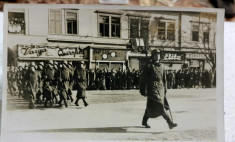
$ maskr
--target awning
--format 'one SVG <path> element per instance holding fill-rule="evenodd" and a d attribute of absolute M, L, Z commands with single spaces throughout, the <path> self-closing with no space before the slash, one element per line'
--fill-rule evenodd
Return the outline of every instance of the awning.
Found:
<path fill-rule="evenodd" d="M 92 48 L 96 48 L 103 49 L 127 49 L 127 46 L 111 45 L 93 45 L 95 44 L 89 46 Z"/>

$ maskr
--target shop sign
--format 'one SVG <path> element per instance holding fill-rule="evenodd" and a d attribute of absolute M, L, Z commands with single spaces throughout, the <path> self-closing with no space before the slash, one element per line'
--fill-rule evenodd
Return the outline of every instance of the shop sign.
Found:
<path fill-rule="evenodd" d="M 84 59 L 88 58 L 88 55 L 87 50 L 83 49 L 82 49 L 79 47 L 65 47 L 51 46 L 47 46 L 29 45 L 18 45 L 18 56 L 21 58 L 58 58 L 75 59 L 79 58 Z"/>
<path fill-rule="evenodd" d="M 186 58 L 189 59 L 206 59 L 205 55 L 204 54 L 190 53 L 186 53 Z"/>
<path fill-rule="evenodd" d="M 162 60 L 165 61 L 184 61 L 185 59 L 185 53 L 179 52 L 163 52 L 162 57 L 163 57 Z"/>
<path fill-rule="evenodd" d="M 95 60 L 111 61 L 125 61 L 126 59 L 126 50 L 120 50 L 104 49 L 93 49 L 93 55 L 92 59 Z"/>

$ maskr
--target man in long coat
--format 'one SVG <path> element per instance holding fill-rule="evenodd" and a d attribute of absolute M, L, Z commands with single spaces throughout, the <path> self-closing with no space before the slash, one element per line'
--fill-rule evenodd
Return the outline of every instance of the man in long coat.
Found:
<path fill-rule="evenodd" d="M 53 92 L 55 88 L 55 86 L 57 86 L 55 79 L 55 72 L 56 72 L 54 68 L 53 61 L 51 60 L 49 60 L 49 62 L 46 68 L 45 67 L 45 72 L 43 74 L 44 79 L 43 86 L 43 93 L 46 99 L 44 103 L 44 107 L 48 107 L 48 102 L 50 103 L 50 107 L 54 106 L 53 105 Z"/>
<path fill-rule="evenodd" d="M 79 107 L 78 103 L 79 99 L 82 99 L 85 107 L 89 105 L 88 104 L 85 99 L 86 97 L 85 93 L 87 86 L 87 82 L 86 71 L 84 63 L 84 61 L 80 61 L 82 62 L 79 62 L 78 66 L 75 70 L 74 75 L 74 81 L 76 82 L 76 86 L 75 86 L 77 90 L 77 94 L 75 103 L 77 107 L 78 105 Z"/>
<path fill-rule="evenodd" d="M 166 77 L 164 73 L 164 71 L 161 64 L 159 63 L 160 59 L 160 51 L 158 50 L 153 50 L 152 53 L 151 59 L 152 59 L 151 63 L 146 64 L 142 71 L 141 79 L 140 84 L 140 94 L 147 97 L 147 105 L 144 116 L 143 115 L 142 125 L 146 127 L 146 128 L 150 128 L 150 127 L 147 123 L 148 119 L 151 118 L 155 118 L 159 116 L 163 116 L 163 117 L 167 122 L 170 129 L 177 126 L 177 124 L 173 122 L 167 113 L 167 109 L 169 109 L 169 106 L 167 102 L 165 94 L 166 92 Z"/>
<path fill-rule="evenodd" d="M 40 76 L 38 72 L 36 70 L 34 61 L 33 63 L 32 61 L 29 73 L 29 86 L 28 86 L 30 90 L 29 100 L 30 102 L 29 106 L 30 108 L 34 108 L 36 107 L 35 103 L 36 97 L 36 93 L 38 92 L 39 86 L 39 82 Z"/>

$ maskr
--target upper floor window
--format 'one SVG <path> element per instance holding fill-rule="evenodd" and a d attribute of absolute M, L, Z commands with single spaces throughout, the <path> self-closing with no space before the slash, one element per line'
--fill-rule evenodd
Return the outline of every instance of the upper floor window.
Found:
<path fill-rule="evenodd" d="M 99 15 L 99 36 L 106 37 L 120 37 L 120 17 L 118 17 L 107 15 Z"/>
<path fill-rule="evenodd" d="M 65 17 L 66 21 L 66 33 L 69 34 L 75 34 L 79 33 L 77 31 L 78 24 L 77 19 L 77 12 L 73 11 L 66 11 L 66 19 Z"/>
<path fill-rule="evenodd" d="M 148 39 L 149 35 L 149 21 L 148 19 L 138 18 L 130 18 L 130 38 L 139 38 Z"/>
<path fill-rule="evenodd" d="M 160 21 L 159 23 L 158 21 L 158 33 L 157 38 L 161 40 L 175 40 L 175 23 L 173 22 Z"/>
<path fill-rule="evenodd" d="M 8 12 L 8 33 L 19 34 L 25 34 L 25 13 L 23 12 Z"/>
<path fill-rule="evenodd" d="M 209 32 L 203 32 L 203 43 L 209 43 Z"/>
<path fill-rule="evenodd" d="M 209 43 L 209 29 L 210 31 L 209 24 L 208 23 L 203 23 L 203 43 Z"/>
<path fill-rule="evenodd" d="M 192 23 L 192 41 L 199 41 L 199 23 Z"/>
<path fill-rule="evenodd" d="M 61 12 L 62 14 L 61 10 L 50 10 L 50 22 L 49 20 L 50 24 L 49 29 L 49 33 L 54 34 L 61 34 L 62 32 L 62 19 Z"/>

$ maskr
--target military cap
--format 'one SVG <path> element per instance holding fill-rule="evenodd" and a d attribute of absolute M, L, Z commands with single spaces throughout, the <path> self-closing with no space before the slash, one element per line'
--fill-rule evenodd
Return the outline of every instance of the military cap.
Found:
<path fill-rule="evenodd" d="M 24 67 L 28 67 L 28 66 L 27 62 Z"/>
<path fill-rule="evenodd" d="M 44 66 L 44 62 L 40 62 L 38 65 Z"/>
<path fill-rule="evenodd" d="M 49 64 L 53 65 L 53 61 L 51 60 L 49 60 L 48 64 Z"/>
<path fill-rule="evenodd" d="M 68 63 L 68 62 L 64 60 L 63 63 L 63 64 L 67 65 Z"/>
<path fill-rule="evenodd" d="M 54 65 L 58 65 L 58 62 L 54 61 Z"/>
<path fill-rule="evenodd" d="M 72 66 L 72 62 L 68 62 L 68 65 Z"/>
<path fill-rule="evenodd" d="M 151 51 L 151 54 L 152 56 L 156 54 L 160 54 L 161 51 L 159 49 L 155 49 Z"/>
<path fill-rule="evenodd" d="M 35 67 L 36 66 L 35 62 L 31 62 L 30 66 L 33 67 L 31 66 Z"/>
<path fill-rule="evenodd" d="M 84 64 L 84 61 L 80 61 L 79 64 Z"/>

